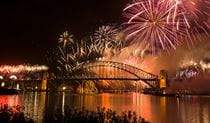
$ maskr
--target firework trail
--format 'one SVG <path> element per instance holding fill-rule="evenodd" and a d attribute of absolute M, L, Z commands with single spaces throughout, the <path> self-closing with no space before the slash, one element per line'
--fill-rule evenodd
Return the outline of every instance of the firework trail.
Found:
<path fill-rule="evenodd" d="M 143 50 L 150 50 L 153 54 L 161 49 L 168 51 L 171 47 L 175 49 L 181 42 L 180 38 L 186 37 L 191 42 L 193 42 L 193 38 L 195 38 L 195 33 L 199 33 L 202 31 L 206 33 L 207 32 L 204 26 L 198 23 L 198 21 L 194 18 L 199 15 L 197 13 L 202 12 L 197 8 L 190 7 L 194 10 L 192 12 L 188 12 L 189 8 L 186 8 L 183 3 L 184 0 L 134 0 L 134 2 L 128 5 L 124 10 L 124 15 L 126 19 L 127 17 L 127 22 L 123 24 L 126 27 L 124 31 L 127 35 L 127 40 L 129 44 L 133 45 L 135 44 Z M 193 16 L 186 16 L 191 15 Z"/>

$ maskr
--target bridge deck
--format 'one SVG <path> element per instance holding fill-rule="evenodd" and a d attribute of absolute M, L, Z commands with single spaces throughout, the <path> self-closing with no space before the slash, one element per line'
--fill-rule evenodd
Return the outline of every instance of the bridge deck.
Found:
<path fill-rule="evenodd" d="M 114 80 L 129 81 L 159 81 L 159 79 L 148 79 L 134 78 L 65 78 L 63 79 L 50 79 L 47 81 L 64 81 L 79 80 Z M 0 80 L 0 82 L 40 82 L 43 80 Z"/>

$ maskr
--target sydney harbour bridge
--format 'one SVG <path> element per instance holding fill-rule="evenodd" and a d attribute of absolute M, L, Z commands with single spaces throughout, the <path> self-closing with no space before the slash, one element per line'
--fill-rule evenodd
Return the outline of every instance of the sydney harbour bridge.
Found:
<path fill-rule="evenodd" d="M 14 79 L 4 79 L 3 76 L 0 80 L 1 83 L 5 82 L 5 84 L 9 83 L 13 83 L 18 84 L 19 88 L 24 88 L 25 83 L 31 83 L 28 85 L 32 85 L 32 88 L 39 90 L 48 90 L 51 84 L 52 85 L 59 87 L 59 85 L 77 80 L 78 81 L 96 80 L 97 81 L 101 80 L 112 81 L 118 81 L 122 82 L 127 81 L 133 81 L 146 84 L 149 88 L 154 88 L 152 89 L 161 88 L 165 88 L 166 86 L 166 77 L 165 73 L 160 72 L 160 76 L 155 75 L 151 73 L 145 71 L 139 68 L 123 63 L 111 61 L 93 61 L 91 62 L 86 62 L 79 65 L 78 65 L 72 69 L 68 76 L 57 75 L 53 76 L 47 72 L 43 72 L 41 77 L 40 77 L 36 79 L 19 79 L 18 76 Z"/>

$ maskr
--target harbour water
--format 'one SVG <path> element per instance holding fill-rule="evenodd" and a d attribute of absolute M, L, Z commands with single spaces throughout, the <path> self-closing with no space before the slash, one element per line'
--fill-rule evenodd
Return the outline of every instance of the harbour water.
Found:
<path fill-rule="evenodd" d="M 113 109 L 119 113 L 123 111 L 127 111 L 131 110 L 135 112 L 143 117 L 147 120 L 153 123 L 210 123 L 210 96 L 186 96 L 178 98 L 174 97 L 164 97 L 158 96 L 146 95 L 139 93 L 122 93 L 124 94 L 116 93 L 106 93 L 90 95 L 84 95 L 70 94 L 63 92 L 56 93 L 36 92 L 29 92 L 19 95 L 0 95 L 0 101 L 1 105 L 6 104 L 10 106 L 20 105 L 24 106 L 25 110 L 24 110 L 26 114 L 33 118 L 37 122 L 42 122 L 45 115 L 52 114 L 59 108 L 64 111 L 66 106 L 72 108 L 76 108 L 78 109 L 84 106 L 87 109 L 92 110 L 96 110 L 97 107 L 104 107 Z"/>

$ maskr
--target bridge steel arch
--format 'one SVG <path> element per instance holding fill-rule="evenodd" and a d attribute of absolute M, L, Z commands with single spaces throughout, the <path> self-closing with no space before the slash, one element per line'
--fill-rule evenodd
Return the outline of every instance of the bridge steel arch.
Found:
<path fill-rule="evenodd" d="M 158 86 L 157 79 L 158 81 L 158 76 L 155 75 L 151 73 L 145 71 L 139 68 L 123 63 L 111 61 L 97 61 L 93 62 L 86 62 L 77 66 L 72 69 L 72 73 L 73 72 L 84 69 L 88 70 L 88 69 L 96 67 L 110 67 L 118 69 L 126 72 L 136 77 L 136 79 L 138 79 L 142 81 L 148 85 L 152 88 L 156 88 Z M 127 78 L 125 77 L 120 77 L 123 78 Z M 142 79 L 144 80 L 141 80 Z"/>

